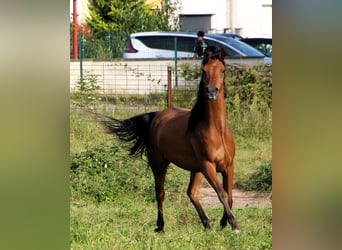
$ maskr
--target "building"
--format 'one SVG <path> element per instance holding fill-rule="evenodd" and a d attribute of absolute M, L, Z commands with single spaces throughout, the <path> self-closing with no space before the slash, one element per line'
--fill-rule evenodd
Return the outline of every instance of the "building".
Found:
<path fill-rule="evenodd" d="M 246 37 L 272 37 L 272 0 L 214 0 L 206 1 L 181 0 L 182 5 L 182 9 L 180 13 L 181 31 L 195 31 L 202 30 L 211 33 L 236 33 Z"/>

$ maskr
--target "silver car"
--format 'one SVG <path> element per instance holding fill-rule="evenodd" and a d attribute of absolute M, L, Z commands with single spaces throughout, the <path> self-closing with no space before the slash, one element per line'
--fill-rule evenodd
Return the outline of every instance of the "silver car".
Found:
<path fill-rule="evenodd" d="M 124 51 L 123 58 L 128 59 L 174 58 L 176 49 L 177 51 L 177 58 L 193 58 L 194 56 L 195 45 L 197 40 L 197 34 L 193 32 L 142 32 L 131 34 L 128 40 Z M 260 52 L 251 46 L 238 40 L 219 34 L 205 34 L 204 41 L 207 46 L 216 46 L 224 49 L 228 58 L 264 58 L 264 63 L 271 63 L 271 58 L 268 58 Z"/>

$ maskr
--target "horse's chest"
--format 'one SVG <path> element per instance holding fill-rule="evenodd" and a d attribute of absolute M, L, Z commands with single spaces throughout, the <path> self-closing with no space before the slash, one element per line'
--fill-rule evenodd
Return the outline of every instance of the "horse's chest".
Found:
<path fill-rule="evenodd" d="M 193 144 L 196 149 L 196 150 L 201 157 L 209 159 L 212 162 L 221 163 L 225 162 L 227 157 L 226 154 L 226 148 L 223 142 L 223 140 L 222 135 L 221 135 L 217 133 L 212 133 L 210 134 L 206 134 L 208 135 L 201 134 L 201 136 L 196 138 L 194 144 Z"/>

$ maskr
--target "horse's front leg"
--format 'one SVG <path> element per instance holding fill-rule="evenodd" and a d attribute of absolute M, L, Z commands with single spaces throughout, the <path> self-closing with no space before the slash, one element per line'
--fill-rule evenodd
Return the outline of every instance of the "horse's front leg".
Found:
<path fill-rule="evenodd" d="M 205 228 L 209 229 L 211 228 L 209 220 L 204 211 L 199 201 L 199 190 L 200 184 L 203 178 L 203 174 L 199 172 L 191 172 L 190 180 L 188 188 L 187 193 L 192 203 L 195 207 L 200 217 L 201 221 Z"/>
<path fill-rule="evenodd" d="M 228 202 L 228 195 L 226 191 L 224 190 L 217 177 L 216 173 L 216 169 L 214 165 L 208 162 L 204 167 L 203 172 L 203 173 L 211 186 L 213 187 L 217 194 L 219 199 L 223 205 L 224 207 L 225 215 L 222 217 L 221 222 L 221 226 L 222 224 L 222 219 L 225 220 L 224 219 L 226 218 L 231 226 L 233 231 L 237 232 L 239 231 L 234 217 L 232 213 L 231 212 Z"/>
<path fill-rule="evenodd" d="M 228 204 L 230 209 L 232 209 L 233 201 L 232 193 L 233 185 L 233 165 L 229 166 L 225 172 L 222 172 L 223 187 L 224 189 L 228 194 Z M 226 213 L 224 209 L 222 218 L 220 222 L 222 228 L 226 226 L 227 224 L 228 218 Z"/>

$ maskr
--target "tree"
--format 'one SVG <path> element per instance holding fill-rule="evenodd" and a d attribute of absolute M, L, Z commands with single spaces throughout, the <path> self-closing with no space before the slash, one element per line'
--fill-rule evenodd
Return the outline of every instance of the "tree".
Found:
<path fill-rule="evenodd" d="M 157 28 L 154 30 L 165 31 L 179 31 L 180 27 L 179 18 L 179 13 L 181 9 L 181 5 L 179 0 L 162 0 L 160 5 L 155 6 L 155 7 L 152 12 L 152 14 L 155 19 L 154 21 Z"/>
<path fill-rule="evenodd" d="M 147 4 L 145 0 L 89 0 L 88 6 L 90 16 L 83 25 L 84 29 L 90 30 L 91 36 L 85 37 L 83 58 L 94 58 L 105 59 L 121 57 L 128 37 L 131 33 L 147 31 L 176 31 L 180 29 L 178 13 L 180 9 L 180 5 L 179 0 L 160 0 L 159 4 L 151 3 Z M 83 37 L 83 33 L 80 30 L 79 38 Z"/>
<path fill-rule="evenodd" d="M 178 0 L 174 1 L 168 0 L 161 0 L 160 5 L 146 4 L 145 0 L 112 0 L 108 1 L 104 0 L 92 0 L 89 4 L 90 19 L 89 17 L 86 21 L 94 32 L 101 31 L 109 32 L 110 31 L 122 31 L 128 33 L 147 31 L 161 30 L 165 31 L 170 30 L 179 30 L 179 19 L 177 13 L 176 13 L 180 8 Z"/>

